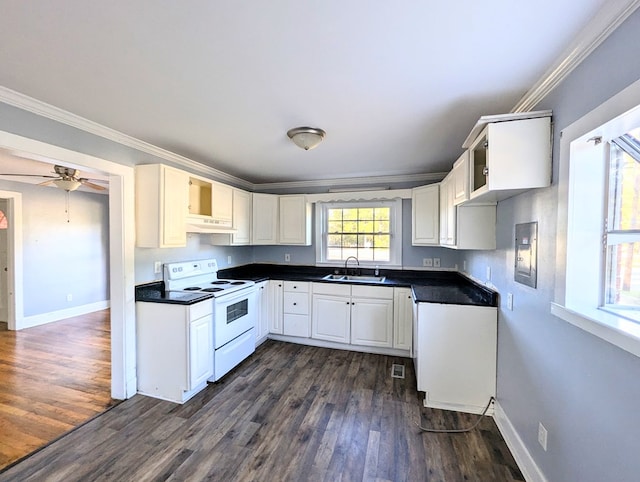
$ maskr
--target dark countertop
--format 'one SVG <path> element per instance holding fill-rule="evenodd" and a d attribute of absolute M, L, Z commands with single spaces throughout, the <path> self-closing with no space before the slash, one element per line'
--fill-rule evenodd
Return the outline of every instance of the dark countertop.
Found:
<path fill-rule="evenodd" d="M 175 291 L 165 291 L 164 283 L 160 281 L 136 286 L 135 293 L 135 301 L 186 305 L 190 305 L 202 301 L 213 298 L 213 294 L 200 292 L 196 293 L 192 293 Z"/>
<path fill-rule="evenodd" d="M 375 286 L 406 287 L 412 288 L 416 302 L 485 306 L 498 306 L 498 294 L 457 272 L 442 271 L 394 270 L 380 269 L 380 276 L 386 276 L 384 283 L 368 283 L 348 281 L 336 281 L 322 280 L 324 276 L 335 272 L 337 268 L 306 266 L 266 264 L 257 263 L 221 270 L 217 273 L 219 278 L 242 279 L 248 279 L 257 282 L 273 279 L 287 281 L 301 281 L 334 283 L 362 284 Z M 361 268 L 358 273 L 364 275 L 374 275 L 373 269 Z M 350 266 L 349 273 L 353 272 Z M 343 268 L 338 271 L 343 272 Z"/>

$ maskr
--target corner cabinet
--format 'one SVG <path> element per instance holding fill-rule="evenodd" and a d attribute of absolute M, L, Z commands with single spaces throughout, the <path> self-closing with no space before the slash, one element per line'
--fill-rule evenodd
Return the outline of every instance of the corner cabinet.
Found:
<path fill-rule="evenodd" d="M 417 246 L 439 246 L 439 184 L 432 184 L 412 189 L 412 245 Z"/>
<path fill-rule="evenodd" d="M 136 221 L 136 246 L 141 247 L 154 248 L 183 247 L 187 245 L 186 222 L 189 206 L 189 173 L 161 164 L 152 165 L 140 165 L 135 167 L 135 199 Z"/>
<path fill-rule="evenodd" d="M 243 190 L 232 188 L 232 226 L 235 232 L 231 233 L 216 233 L 211 235 L 211 243 L 214 245 L 229 245 L 234 246 L 247 245 L 251 244 L 251 234 L 252 212 L 253 208 L 252 203 L 252 194 Z"/>
<path fill-rule="evenodd" d="M 487 116 L 480 119 L 463 145 L 469 152 L 469 176 L 470 191 L 469 201 L 474 202 L 496 202 L 533 188 L 549 187 L 551 183 L 551 111 L 540 111 L 520 114 L 510 114 L 495 116 Z"/>

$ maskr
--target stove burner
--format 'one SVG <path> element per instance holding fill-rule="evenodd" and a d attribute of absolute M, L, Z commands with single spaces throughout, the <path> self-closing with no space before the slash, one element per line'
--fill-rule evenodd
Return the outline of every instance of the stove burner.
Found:
<path fill-rule="evenodd" d="M 243 281 L 234 281 L 229 284 L 234 285 L 242 285 L 246 283 Z"/>
<path fill-rule="evenodd" d="M 214 281 L 209 284 L 211 284 L 216 285 L 225 284 L 229 283 L 226 281 Z"/>
<path fill-rule="evenodd" d="M 202 289 L 199 287 L 187 287 L 183 289 L 185 290 L 183 291 L 198 291 Z"/>
<path fill-rule="evenodd" d="M 201 290 L 204 292 L 215 292 L 224 291 L 224 289 L 223 288 L 219 288 L 213 287 L 215 288 L 208 288 Z"/>

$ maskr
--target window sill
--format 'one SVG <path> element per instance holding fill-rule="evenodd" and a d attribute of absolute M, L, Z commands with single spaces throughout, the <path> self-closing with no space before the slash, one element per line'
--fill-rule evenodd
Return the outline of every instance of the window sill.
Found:
<path fill-rule="evenodd" d="M 596 309 L 589 309 L 581 313 L 577 312 L 559 304 L 551 302 L 551 314 L 568 322 L 622 349 L 640 357 L 640 324 L 628 320 L 611 313 Z"/>

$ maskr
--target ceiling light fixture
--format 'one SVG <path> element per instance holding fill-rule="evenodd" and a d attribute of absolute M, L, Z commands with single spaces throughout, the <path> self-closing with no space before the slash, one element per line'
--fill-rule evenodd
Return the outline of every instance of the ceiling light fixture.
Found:
<path fill-rule="evenodd" d="M 71 179 L 56 179 L 51 182 L 57 187 L 64 190 L 68 192 L 78 189 L 82 185 L 79 181 Z"/>
<path fill-rule="evenodd" d="M 305 150 L 309 150 L 314 148 L 322 141 L 326 134 L 324 130 L 318 128 L 304 127 L 298 127 L 289 130 L 287 133 L 288 137 L 298 146 Z"/>

